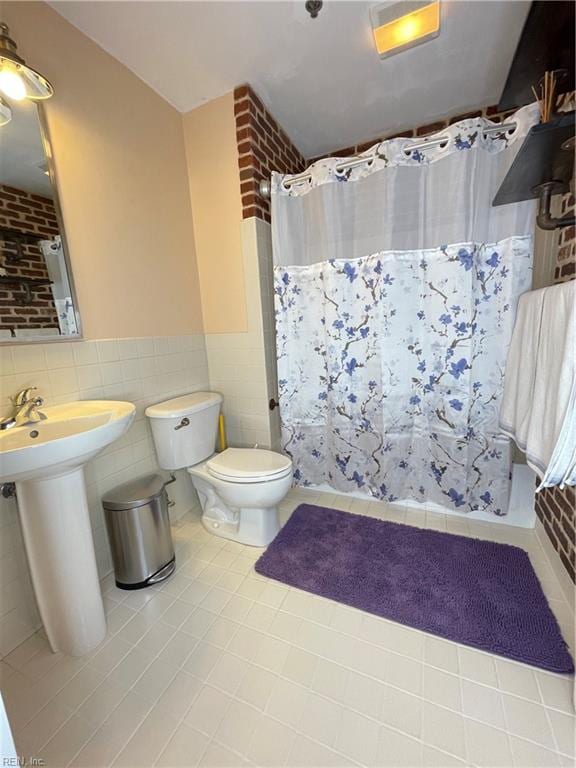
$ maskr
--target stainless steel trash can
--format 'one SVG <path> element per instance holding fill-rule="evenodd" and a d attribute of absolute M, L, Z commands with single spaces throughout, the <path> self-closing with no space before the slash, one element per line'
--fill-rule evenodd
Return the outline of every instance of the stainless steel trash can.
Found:
<path fill-rule="evenodd" d="M 116 585 L 122 589 L 139 589 L 160 582 L 172 574 L 175 568 L 175 556 L 171 533 L 168 511 L 168 499 L 165 487 L 166 483 L 160 475 L 151 474 L 126 483 L 107 493 L 102 499 L 115 573 Z"/>

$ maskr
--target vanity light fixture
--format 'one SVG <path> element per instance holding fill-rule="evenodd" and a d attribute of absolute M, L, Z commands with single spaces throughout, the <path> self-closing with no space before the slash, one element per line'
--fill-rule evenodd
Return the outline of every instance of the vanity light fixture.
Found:
<path fill-rule="evenodd" d="M 372 8 L 370 13 L 375 45 L 380 58 L 385 58 L 418 45 L 438 36 L 440 28 L 440 0 L 401 0 L 397 2 L 388 2 Z"/>
<path fill-rule="evenodd" d="M 49 81 L 38 72 L 26 65 L 25 61 L 17 52 L 17 45 L 10 35 L 8 26 L 0 22 L 0 91 L 9 98 L 20 101 L 26 98 L 33 100 L 49 99 L 55 93 Z"/>
<path fill-rule="evenodd" d="M 0 127 L 6 124 L 11 121 L 12 115 L 12 111 L 9 105 L 0 97 Z"/>

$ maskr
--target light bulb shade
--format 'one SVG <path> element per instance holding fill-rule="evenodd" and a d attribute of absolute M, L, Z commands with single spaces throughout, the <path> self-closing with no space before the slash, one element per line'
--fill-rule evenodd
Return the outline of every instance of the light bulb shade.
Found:
<path fill-rule="evenodd" d="M 24 60 L 17 52 L 17 46 L 14 40 L 10 37 L 9 30 L 6 24 L 0 22 L 0 91 L 10 98 L 17 100 L 27 99 L 38 100 L 50 98 L 54 92 L 52 85 L 44 76 L 27 65 Z"/>
<path fill-rule="evenodd" d="M 12 111 L 9 105 L 4 101 L 0 97 L 0 127 L 6 124 L 11 121 L 12 115 Z"/>
<path fill-rule="evenodd" d="M 5 55 L 5 51 L 0 51 L 0 90 L 7 96 L 16 100 L 26 99 L 39 100 L 50 98 L 54 92 L 53 88 L 49 81 L 40 74 L 23 63 L 16 61 L 12 58 Z"/>

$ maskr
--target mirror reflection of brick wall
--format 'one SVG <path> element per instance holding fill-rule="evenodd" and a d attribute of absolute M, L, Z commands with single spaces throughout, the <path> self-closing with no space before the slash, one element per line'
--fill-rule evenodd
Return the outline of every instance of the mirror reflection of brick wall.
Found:
<path fill-rule="evenodd" d="M 16 328 L 34 329 L 39 328 L 59 328 L 58 321 L 45 262 L 39 244 L 40 239 L 52 239 L 60 233 L 52 199 L 0 184 L 0 275 L 11 278 L 27 278 L 46 282 L 45 286 L 35 283 L 28 298 L 25 287 L 18 284 L 10 284 L 5 280 L 0 280 L 0 329 L 9 330 Z"/>

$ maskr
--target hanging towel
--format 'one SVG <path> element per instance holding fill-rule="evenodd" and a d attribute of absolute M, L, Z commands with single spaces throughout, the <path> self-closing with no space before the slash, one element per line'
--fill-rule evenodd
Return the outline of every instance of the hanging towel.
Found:
<path fill-rule="evenodd" d="M 542 311 L 545 289 L 525 293 L 519 297 L 515 324 L 506 362 L 504 392 L 500 412 L 500 426 L 504 433 L 511 438 L 524 450 L 526 445 L 530 424 L 531 408 L 534 396 L 536 364 L 542 317 Z"/>
<path fill-rule="evenodd" d="M 571 399 L 561 433 L 548 468 L 537 490 L 557 485 L 562 488 L 566 485 L 576 485 L 576 384 L 573 389 Z"/>
<path fill-rule="evenodd" d="M 500 425 L 504 433 L 513 439 L 526 454 L 528 464 L 543 479 L 539 488 L 574 483 L 576 413 L 576 388 L 574 358 L 575 350 L 576 282 L 570 282 L 523 294 L 519 300 L 517 316 L 506 365 L 504 393 L 500 414 Z"/>

